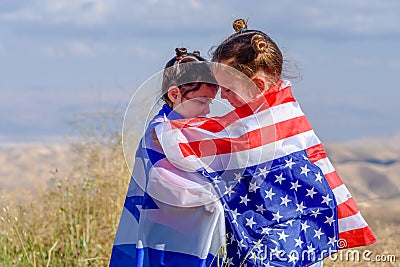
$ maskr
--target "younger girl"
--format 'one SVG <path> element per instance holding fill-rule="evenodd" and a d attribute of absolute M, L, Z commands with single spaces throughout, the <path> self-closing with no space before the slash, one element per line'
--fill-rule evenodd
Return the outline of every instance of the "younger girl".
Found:
<path fill-rule="evenodd" d="M 154 135 L 154 127 L 161 122 L 171 120 L 206 116 L 210 112 L 209 106 L 217 91 L 213 76 L 207 65 L 201 63 L 206 61 L 196 53 L 189 53 L 183 48 L 177 48 L 175 57 L 166 64 L 163 75 L 162 90 L 162 99 L 166 102 L 150 123 L 141 141 L 136 154 L 135 162 L 119 225 L 114 242 L 110 263 L 111 267 L 148 266 L 216 266 L 217 262 L 216 258 L 220 248 L 225 242 L 225 230 L 223 210 L 220 204 L 206 204 L 213 201 L 214 197 L 213 191 L 207 185 L 203 186 L 204 178 L 197 174 L 189 174 L 176 169 L 167 161 Z"/>

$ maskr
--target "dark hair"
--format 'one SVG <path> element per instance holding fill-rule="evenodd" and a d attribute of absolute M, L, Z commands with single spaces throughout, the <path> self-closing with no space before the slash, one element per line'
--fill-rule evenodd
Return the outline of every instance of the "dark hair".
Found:
<path fill-rule="evenodd" d="M 282 73 L 283 61 L 283 57 L 281 52 L 277 45 L 268 35 L 261 31 L 247 29 L 247 23 L 242 19 L 238 19 L 234 21 L 233 26 L 236 32 L 225 40 L 214 50 L 213 54 L 212 61 L 217 62 L 225 61 L 226 64 L 242 72 L 251 78 L 258 70 L 262 70 L 277 80 L 279 79 Z"/>
<path fill-rule="evenodd" d="M 183 97 L 190 92 L 199 90 L 202 84 L 206 83 L 211 85 L 217 87 L 217 83 L 207 62 L 204 58 L 200 56 L 200 51 L 195 51 L 192 53 L 188 53 L 186 48 L 175 48 L 176 56 L 166 63 L 164 70 L 162 85 L 162 98 L 168 106 L 172 107 L 172 103 L 168 97 L 168 89 L 172 86 L 177 86 L 180 90 Z"/>

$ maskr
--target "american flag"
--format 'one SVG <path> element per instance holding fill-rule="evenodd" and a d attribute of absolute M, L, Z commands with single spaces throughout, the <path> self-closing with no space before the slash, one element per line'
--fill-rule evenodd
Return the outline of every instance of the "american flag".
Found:
<path fill-rule="evenodd" d="M 292 94 L 290 81 L 280 81 L 274 89 L 270 90 L 263 96 L 221 117 L 171 121 L 159 125 L 155 128 L 162 147 L 168 159 L 173 165 L 186 171 L 200 173 L 212 182 L 219 193 L 229 222 L 228 229 L 227 258 L 224 266 L 306 266 L 314 262 L 319 261 L 340 249 L 367 245 L 374 243 L 376 239 L 360 212 L 352 196 L 327 157 L 324 149 Z"/>

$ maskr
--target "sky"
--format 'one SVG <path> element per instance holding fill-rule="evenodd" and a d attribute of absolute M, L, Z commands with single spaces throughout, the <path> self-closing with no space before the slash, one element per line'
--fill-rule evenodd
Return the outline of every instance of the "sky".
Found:
<path fill-rule="evenodd" d="M 293 92 L 321 140 L 331 142 L 358 139 L 362 137 L 389 137 L 399 133 L 400 91 L 395 79 L 400 76 L 400 2 L 396 0 L 314 1 L 264 1 L 162 0 L 44 0 L 28 1 L 0 0 L 0 141 L 14 141 L 53 140 L 73 133 L 70 123 L 75 120 L 77 114 L 108 110 L 116 110 L 123 114 L 134 92 L 150 77 L 159 71 L 173 55 L 175 47 L 186 47 L 189 51 L 200 50 L 205 58 L 210 58 L 209 51 L 232 33 L 232 21 L 237 18 L 248 19 L 249 28 L 262 30 L 273 38 L 282 50 L 288 63 L 286 67 L 299 71 L 299 75 L 293 82 Z"/>

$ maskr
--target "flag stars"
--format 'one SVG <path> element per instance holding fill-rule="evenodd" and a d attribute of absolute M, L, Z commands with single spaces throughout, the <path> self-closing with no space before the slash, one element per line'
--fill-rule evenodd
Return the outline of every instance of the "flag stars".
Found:
<path fill-rule="evenodd" d="M 326 221 L 323 223 L 329 223 L 330 227 L 335 220 L 332 218 L 335 216 L 332 215 L 331 217 L 325 216 L 326 217 Z"/>
<path fill-rule="evenodd" d="M 269 172 L 267 169 L 267 166 L 265 166 L 265 167 L 261 169 L 262 168 L 258 168 L 259 173 L 258 176 L 261 176 L 262 175 L 265 179 Z"/>
<path fill-rule="evenodd" d="M 292 226 L 292 223 L 296 220 L 292 219 L 290 221 L 289 219 L 286 223 L 286 225 L 288 225 Z"/>
<path fill-rule="evenodd" d="M 245 234 L 243 230 L 241 233 L 242 234 L 243 238 L 248 239 L 249 239 Z"/>
<path fill-rule="evenodd" d="M 286 242 L 286 238 L 290 235 L 286 235 L 284 231 L 280 232 L 282 233 L 278 233 L 279 237 L 278 241 L 279 240 L 284 240 L 284 242 Z"/>
<path fill-rule="evenodd" d="M 239 225 L 236 219 L 235 219 L 231 222 L 234 223 L 236 224 L 236 226 L 240 226 Z"/>
<path fill-rule="evenodd" d="M 304 209 L 306 209 L 306 206 L 304 206 L 303 201 L 299 204 L 296 203 L 297 208 L 296 211 L 298 211 L 302 213 L 303 213 Z"/>
<path fill-rule="evenodd" d="M 319 215 L 322 214 L 318 208 L 316 211 L 312 211 L 311 217 L 312 216 L 316 217 L 315 218 Z"/>
<path fill-rule="evenodd" d="M 243 203 L 246 207 L 247 205 L 247 203 L 252 200 L 248 199 L 247 194 L 244 196 L 240 196 L 241 200 L 240 203 Z"/>
<path fill-rule="evenodd" d="M 285 160 L 286 163 L 284 167 L 287 168 L 293 169 L 292 168 L 292 166 L 296 164 L 295 161 L 294 163 L 292 158 L 289 159 L 291 160 Z"/>
<path fill-rule="evenodd" d="M 282 173 L 278 176 L 279 175 L 275 175 L 276 179 L 274 183 L 279 182 L 277 183 L 282 184 L 283 181 L 287 179 L 283 177 L 283 173 Z"/>
<path fill-rule="evenodd" d="M 259 205 L 256 205 L 257 209 L 256 207 L 256 212 L 260 212 L 262 215 L 265 210 L 266 212 L 266 210 L 263 205 L 262 203 L 261 205 L 257 206 Z"/>
<path fill-rule="evenodd" d="M 297 193 L 297 189 L 302 186 L 298 184 L 298 179 L 295 183 L 291 182 L 292 185 L 290 189 L 294 189 Z"/>
<path fill-rule="evenodd" d="M 235 178 L 233 179 L 236 181 L 238 182 L 236 183 L 240 183 L 242 178 L 243 178 L 241 174 L 242 173 L 234 173 Z"/>
<path fill-rule="evenodd" d="M 308 247 L 307 245 L 307 250 L 308 254 L 313 254 L 315 251 L 315 249 L 312 245 L 311 243 Z"/>
<path fill-rule="evenodd" d="M 305 223 L 301 223 L 301 230 L 305 232 L 307 232 L 307 229 L 311 227 L 307 224 L 307 221 L 303 222 Z"/>
<path fill-rule="evenodd" d="M 236 221 L 238 215 L 240 215 L 242 214 L 238 212 L 237 209 L 237 207 L 235 210 L 231 210 L 232 216 L 233 216 L 235 221 Z"/>
<path fill-rule="evenodd" d="M 327 203 L 325 204 L 329 206 L 329 202 L 333 200 L 329 197 L 329 194 L 325 195 L 327 196 L 322 196 L 323 200 L 321 203 L 321 204 L 325 203 Z"/>
<path fill-rule="evenodd" d="M 258 239 L 257 241 L 253 241 L 254 247 L 253 245 L 253 250 L 261 251 L 262 250 L 262 246 L 261 241 L 260 243 Z"/>
<path fill-rule="evenodd" d="M 295 246 L 296 248 L 297 246 L 301 248 L 302 244 L 304 243 L 301 239 L 301 237 L 297 238 L 299 239 L 294 239 L 296 243 Z"/>
<path fill-rule="evenodd" d="M 306 188 L 307 192 L 306 196 L 309 196 L 312 200 L 313 198 L 313 196 L 318 193 L 314 191 L 314 187 L 310 188 L 312 189 L 307 189 Z"/>
<path fill-rule="evenodd" d="M 268 198 L 271 200 L 272 200 L 272 198 L 276 193 L 273 192 L 271 187 L 269 191 L 264 190 L 266 191 L 265 192 L 266 196 L 264 197 L 265 199 Z"/>
<path fill-rule="evenodd" d="M 285 205 L 287 208 L 287 204 L 292 201 L 289 199 L 288 200 L 288 195 L 287 195 L 283 198 L 284 197 L 280 197 L 282 201 L 280 204 L 281 205 Z"/>
<path fill-rule="evenodd" d="M 268 235 L 271 230 L 271 228 L 267 227 L 263 227 L 262 230 L 261 234 L 263 234 Z"/>
<path fill-rule="evenodd" d="M 253 259 L 254 262 L 258 261 L 257 260 L 257 255 L 253 250 L 251 253 L 250 259 Z"/>
<path fill-rule="evenodd" d="M 316 237 L 320 240 L 321 235 L 325 235 L 324 234 L 321 229 L 320 227 L 318 230 L 314 230 L 315 233 L 314 238 Z"/>
<path fill-rule="evenodd" d="M 271 220 L 275 221 L 274 220 L 278 222 L 279 224 L 279 220 L 284 217 L 280 215 L 279 212 L 278 210 L 278 212 L 274 214 L 273 212 L 273 219 Z"/>
<path fill-rule="evenodd" d="M 318 182 L 322 183 L 322 178 L 323 178 L 321 174 L 320 173 L 316 173 L 318 174 L 315 174 L 316 178 L 315 181 Z"/>
<path fill-rule="evenodd" d="M 230 237 L 230 244 L 234 244 L 232 243 L 236 241 L 234 236 L 233 233 Z"/>
<path fill-rule="evenodd" d="M 327 244 L 330 245 L 335 246 L 335 245 L 337 241 L 335 237 L 331 238 L 332 237 L 328 237 L 329 240 Z"/>
<path fill-rule="evenodd" d="M 243 239 L 239 241 L 238 244 L 239 248 L 244 248 L 247 246 L 245 245 L 244 244 L 244 240 Z M 240 258 L 240 255 L 239 256 Z"/>
<path fill-rule="evenodd" d="M 249 226 L 252 230 L 252 227 L 255 223 L 256 224 L 256 222 L 254 222 L 253 217 L 249 218 L 251 219 L 245 218 L 246 220 L 246 226 Z"/>
<path fill-rule="evenodd" d="M 217 176 L 212 179 L 215 184 L 221 183 L 220 182 L 220 180 L 218 176 Z M 203 174 L 205 176 L 207 176 L 204 171 Z"/>
<path fill-rule="evenodd" d="M 256 192 L 256 190 L 260 188 L 260 185 L 259 187 L 255 181 L 254 183 L 250 183 L 249 186 L 249 192 Z"/>
<path fill-rule="evenodd" d="M 295 253 L 292 253 L 288 254 L 289 259 L 288 262 L 288 263 L 292 262 L 295 263 L 298 259 L 298 255 Z"/>
<path fill-rule="evenodd" d="M 224 210 L 227 211 L 229 210 L 227 205 L 225 202 L 223 205 Z"/>
<path fill-rule="evenodd" d="M 224 194 L 229 196 L 230 199 L 231 195 L 231 194 L 235 192 L 233 189 L 233 185 L 231 185 L 228 187 L 225 186 L 225 192 Z"/>
<path fill-rule="evenodd" d="M 227 267 L 232 266 L 230 265 L 234 265 L 233 261 L 233 257 L 229 258 L 227 258 L 226 261 L 226 263 L 225 263 Z"/>
<path fill-rule="evenodd" d="M 310 172 L 310 168 L 309 170 L 306 163 L 304 167 L 301 167 L 300 165 L 301 171 L 300 175 L 301 174 L 304 174 L 307 178 L 308 172 Z"/>

